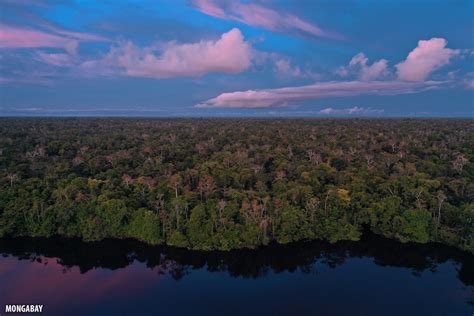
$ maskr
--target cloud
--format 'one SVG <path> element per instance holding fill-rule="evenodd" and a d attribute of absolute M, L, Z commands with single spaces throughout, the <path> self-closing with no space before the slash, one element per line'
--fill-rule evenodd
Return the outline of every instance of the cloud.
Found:
<path fill-rule="evenodd" d="M 277 72 L 278 73 L 284 75 L 293 76 L 297 77 L 301 76 L 302 72 L 299 66 L 293 66 L 291 65 L 289 60 L 284 58 L 280 58 L 276 60 L 275 61 L 275 68 Z"/>
<path fill-rule="evenodd" d="M 0 27 L 0 47 L 3 48 L 47 48 L 45 47 L 63 49 L 70 53 L 75 53 L 78 45 L 78 40 L 54 35 L 38 31 L 19 28 L 2 25 Z"/>
<path fill-rule="evenodd" d="M 123 70 L 122 74 L 134 77 L 160 78 L 183 77 L 195 77 L 214 72 L 227 73 L 239 73 L 249 68 L 251 64 L 252 54 L 251 45 L 245 41 L 241 31 L 235 28 L 221 36 L 217 41 L 201 41 L 197 43 L 181 44 L 174 42 L 166 43 L 162 48 L 150 47 L 140 48 L 130 42 L 125 42 L 121 46 L 113 48 L 102 60 L 84 62 L 81 67 L 86 70 L 104 72 L 114 72 L 111 68 L 118 67 Z"/>
<path fill-rule="evenodd" d="M 109 42 L 110 40 L 102 36 L 94 34 L 77 32 L 71 31 L 62 30 L 54 27 L 49 26 L 48 29 L 49 29 L 54 33 L 68 38 L 72 38 L 81 41 L 88 41 L 105 42 Z"/>
<path fill-rule="evenodd" d="M 396 65 L 398 78 L 405 81 L 423 81 L 434 71 L 443 66 L 449 64 L 451 58 L 459 54 L 461 51 L 452 49 L 446 48 L 447 42 L 444 38 L 433 38 L 429 40 L 420 40 L 416 48 L 411 51 L 407 57 L 406 60 Z"/>
<path fill-rule="evenodd" d="M 369 81 L 374 80 L 387 75 L 388 73 L 388 61 L 384 59 L 381 59 L 375 62 L 371 65 L 368 64 L 368 59 L 364 53 L 359 53 L 352 58 L 348 66 L 344 66 L 339 68 L 336 73 L 342 77 L 346 77 L 351 74 L 355 74 L 358 79 L 364 81 Z"/>
<path fill-rule="evenodd" d="M 75 53 L 80 41 L 105 41 L 107 40 L 97 35 L 61 30 L 56 28 L 52 29 L 52 33 L 47 33 L 42 31 L 30 29 L 21 28 L 4 24 L 0 24 L 0 48 L 55 48 L 62 49 L 71 54 L 75 54 Z"/>
<path fill-rule="evenodd" d="M 202 108 L 261 108 L 284 107 L 301 101 L 337 97 L 343 97 L 363 95 L 394 95 L 414 93 L 439 88 L 443 83 L 432 81 L 420 83 L 395 81 L 375 81 L 371 82 L 357 81 L 350 81 L 336 82 L 332 81 L 303 86 L 278 88 L 276 89 L 252 90 L 223 93 L 216 97 L 195 105 L 195 107 Z"/>
<path fill-rule="evenodd" d="M 49 53 L 39 52 L 37 55 L 39 61 L 40 61 L 47 64 L 59 67 L 69 67 L 74 65 L 74 61 L 71 55 L 63 53 Z"/>
<path fill-rule="evenodd" d="M 472 79 L 468 80 L 467 79 L 464 83 L 466 88 L 469 89 L 474 90 L 474 80 Z"/>
<path fill-rule="evenodd" d="M 400 81 L 407 81 L 420 82 L 425 80 L 432 72 L 445 65 L 449 64 L 452 57 L 461 54 L 461 50 L 458 50 L 446 48 L 447 42 L 444 38 L 433 38 L 429 40 L 419 40 L 417 47 L 410 52 L 405 60 L 395 65 L 397 77 Z M 370 65 L 367 56 L 363 53 L 359 53 L 352 58 L 349 65 L 340 67 L 336 70 L 336 74 L 342 77 L 355 77 L 362 81 L 370 81 L 379 79 L 384 77 L 393 76 L 386 59 L 381 59 L 375 62 Z M 451 72 L 448 76 L 453 76 L 454 72 Z"/>
<path fill-rule="evenodd" d="M 339 39 L 343 38 L 338 34 L 323 30 L 317 26 L 309 22 L 305 21 L 294 15 L 288 14 L 282 14 L 276 11 L 257 4 L 247 3 L 242 3 L 239 1 L 226 1 L 204 0 L 195 0 L 191 3 L 201 12 L 211 16 L 226 20 L 235 21 L 252 26 L 266 29 L 272 31 L 280 32 L 297 31 L 323 38 Z"/>
<path fill-rule="evenodd" d="M 349 108 L 335 109 L 331 107 L 326 108 L 321 110 L 318 112 L 319 114 L 330 115 L 355 115 L 376 114 L 380 114 L 384 112 L 384 110 L 382 109 L 367 108 L 355 106 L 351 108 Z"/>
<path fill-rule="evenodd" d="M 272 60 L 274 64 L 274 69 L 277 74 L 286 77 L 312 78 L 319 78 L 319 74 L 315 73 L 308 68 L 310 67 L 305 67 L 301 68 L 301 67 L 297 65 L 293 65 L 289 58 L 283 57 L 277 54 L 272 54 Z"/>

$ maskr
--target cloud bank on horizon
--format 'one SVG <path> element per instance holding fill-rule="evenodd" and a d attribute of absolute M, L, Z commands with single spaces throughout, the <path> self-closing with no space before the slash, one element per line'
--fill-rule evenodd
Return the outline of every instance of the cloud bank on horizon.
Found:
<path fill-rule="evenodd" d="M 6 1 L 1 3 L 0 30 L 0 115 L 62 113 L 79 108 L 86 113 L 122 108 L 139 112 L 144 109 L 169 113 L 211 113 L 216 110 L 234 109 L 243 115 L 257 111 L 286 109 L 284 113 L 299 108 L 310 108 L 315 115 L 414 115 L 422 113 L 445 116 L 474 116 L 474 59 L 472 17 L 469 13 L 474 5 L 469 1 L 460 1 L 456 7 L 437 2 L 428 8 L 423 1 L 415 1 L 395 7 L 388 3 L 339 0 L 329 3 L 207 0 L 142 2 L 119 1 L 112 3 L 92 2 L 87 5 L 75 1 L 56 3 L 37 1 Z M 400 26 L 401 16 L 407 22 Z"/>
<path fill-rule="evenodd" d="M 343 81 L 339 82 L 334 81 L 302 86 L 278 88 L 274 89 L 252 90 L 223 93 L 202 103 L 195 105 L 199 108 L 210 108 L 215 107 L 228 108 L 262 108 L 285 107 L 290 105 L 295 102 L 304 100 L 337 97 L 345 97 L 365 95 L 380 95 L 385 96 L 407 94 L 425 91 L 442 87 L 443 82 L 435 81 L 430 81 L 418 83 L 405 82 L 401 81 Z"/>

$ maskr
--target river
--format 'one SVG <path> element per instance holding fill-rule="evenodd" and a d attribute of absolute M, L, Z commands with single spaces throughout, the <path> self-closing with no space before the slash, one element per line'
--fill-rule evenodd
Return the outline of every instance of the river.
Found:
<path fill-rule="evenodd" d="M 106 240 L 87 244 L 77 240 L 55 238 L 49 239 L 0 239 L 0 315 L 4 312 L 5 304 L 44 304 L 43 314 L 50 315 L 239 315 L 474 315 L 474 255 L 437 244 L 404 244 L 366 233 L 360 242 L 339 242 L 333 245 L 320 241 L 295 243 L 287 245 L 270 245 L 257 250 L 243 250 L 227 252 L 198 252 L 166 247 L 151 246 L 132 240 Z"/>

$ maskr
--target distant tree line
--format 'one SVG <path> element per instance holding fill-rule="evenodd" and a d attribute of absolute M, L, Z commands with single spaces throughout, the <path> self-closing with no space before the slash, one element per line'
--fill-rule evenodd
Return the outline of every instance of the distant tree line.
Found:
<path fill-rule="evenodd" d="M 287 243 L 303 239 L 358 240 L 364 227 L 375 233 L 404 242 L 411 241 L 422 243 L 436 241 L 474 252 L 474 120 L 368 119 L 111 119 L 0 119 L 0 236 L 54 236 L 80 237 L 87 241 L 115 238 L 132 238 L 151 243 L 206 250 L 216 249 L 253 248 L 272 242 Z"/>

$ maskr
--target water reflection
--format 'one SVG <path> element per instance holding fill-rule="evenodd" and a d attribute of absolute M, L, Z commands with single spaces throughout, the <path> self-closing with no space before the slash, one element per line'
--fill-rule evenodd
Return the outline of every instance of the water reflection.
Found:
<path fill-rule="evenodd" d="M 124 314 L 137 313 L 137 306 L 141 306 L 140 314 L 146 313 L 197 314 L 236 315 L 249 314 L 248 305 L 252 306 L 251 314 L 296 314 L 318 314 L 345 315 L 350 314 L 381 315 L 417 314 L 421 313 L 457 315 L 473 312 L 474 256 L 450 247 L 433 244 L 402 244 L 367 233 L 360 242 L 340 242 L 332 245 L 325 242 L 303 242 L 286 245 L 272 245 L 256 250 L 242 250 L 227 252 L 200 252 L 164 247 L 155 247 L 131 240 L 108 240 L 92 243 L 63 239 L 0 239 L 0 300 L 0 304 L 12 303 L 45 304 L 47 314 L 96 314 L 113 313 Z M 406 304 L 393 307 L 394 300 Z"/>
<path fill-rule="evenodd" d="M 360 242 L 340 242 L 333 244 L 320 241 L 302 242 L 285 245 L 272 245 L 255 250 L 238 250 L 227 252 L 204 252 L 173 248 L 152 246 L 133 240 L 106 240 L 98 242 L 87 243 L 71 239 L 33 239 L 29 238 L 13 239 L 0 239 L 0 253 L 4 256 L 14 256 L 20 259 L 41 262 L 44 257 L 58 258 L 58 263 L 67 269 L 77 266 L 82 274 L 94 268 L 104 268 L 112 270 L 126 267 L 136 261 L 145 263 L 147 267 L 155 269 L 161 274 L 169 274 L 177 281 L 193 270 L 204 268 L 211 272 L 228 272 L 231 277 L 257 278 L 264 276 L 270 271 L 277 273 L 285 271 L 292 272 L 298 269 L 304 272 L 314 272 L 314 263 L 319 262 L 333 268 L 344 264 L 348 258 L 359 257 L 371 257 L 376 265 L 409 268 L 416 274 L 429 270 L 435 273 L 438 265 L 450 260 L 458 264 L 458 278 L 464 285 L 474 285 L 474 255 L 449 247 L 437 244 L 404 244 L 371 234 L 366 234 Z"/>

